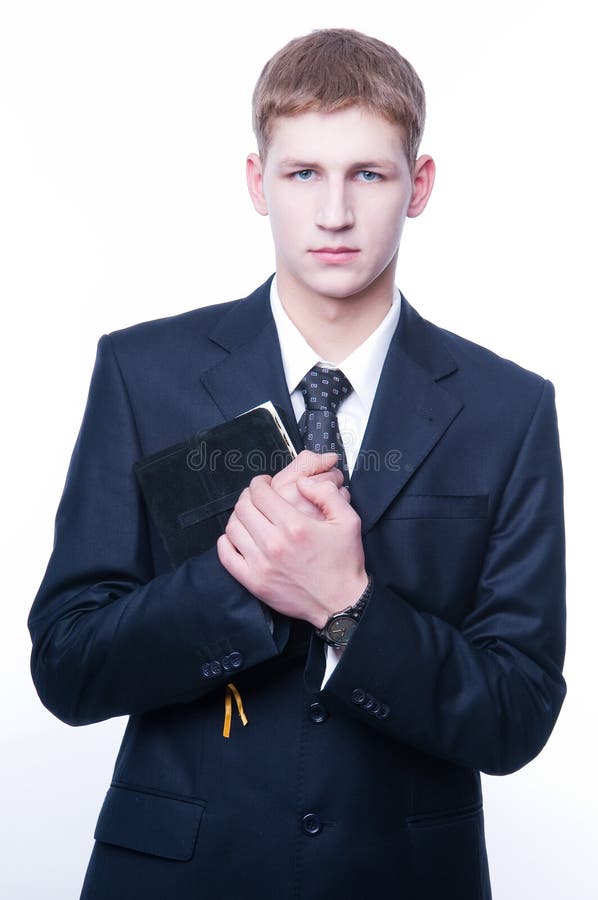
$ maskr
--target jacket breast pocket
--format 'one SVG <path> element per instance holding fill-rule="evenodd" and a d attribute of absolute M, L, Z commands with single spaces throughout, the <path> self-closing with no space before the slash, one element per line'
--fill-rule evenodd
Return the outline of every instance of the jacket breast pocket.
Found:
<path fill-rule="evenodd" d="M 435 519 L 486 518 L 488 513 L 488 494 L 414 494 L 406 493 L 400 495 L 388 508 L 385 512 L 383 518 L 388 519 L 413 519 L 424 518 Z"/>
<path fill-rule="evenodd" d="M 108 791 L 100 813 L 94 835 L 96 840 L 102 842 L 173 860 L 187 861 L 192 858 L 205 806 L 197 801 L 169 797 L 125 786 L 112 785 Z"/>

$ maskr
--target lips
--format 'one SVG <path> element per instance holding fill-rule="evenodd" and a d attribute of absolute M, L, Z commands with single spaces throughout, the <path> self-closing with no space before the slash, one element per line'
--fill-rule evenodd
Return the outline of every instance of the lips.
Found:
<path fill-rule="evenodd" d="M 330 264 L 338 264 L 351 262 L 357 257 L 360 251 L 356 248 L 342 246 L 338 247 L 323 247 L 310 251 L 319 262 Z"/>
<path fill-rule="evenodd" d="M 344 246 L 339 247 L 324 247 L 318 248 L 312 251 L 316 253 L 341 253 L 358 252 L 357 248 L 355 248 Z"/>

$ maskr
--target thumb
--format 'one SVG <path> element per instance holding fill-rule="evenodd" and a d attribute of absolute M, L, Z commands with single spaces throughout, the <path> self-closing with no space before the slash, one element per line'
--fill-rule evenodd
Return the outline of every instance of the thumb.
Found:
<path fill-rule="evenodd" d="M 296 482 L 297 478 L 303 475 L 308 476 L 321 474 L 330 470 L 338 462 L 338 454 L 334 452 L 322 453 L 323 454 L 304 449 L 294 458 L 290 464 L 275 474 L 272 480 L 272 487 L 278 490 L 286 484 Z"/>
<path fill-rule="evenodd" d="M 340 511 L 346 507 L 347 503 L 340 493 L 338 488 L 331 481 L 320 481 L 318 482 L 311 478 L 304 476 L 300 476 L 297 480 L 297 486 L 301 494 L 317 506 L 324 515 L 329 520 L 338 518 Z"/>
<path fill-rule="evenodd" d="M 304 449 L 300 453 L 288 466 L 288 470 L 297 472 L 302 476 L 307 476 L 321 473 L 330 470 L 338 461 L 338 453 L 331 451 L 324 453 L 319 453 Z"/>

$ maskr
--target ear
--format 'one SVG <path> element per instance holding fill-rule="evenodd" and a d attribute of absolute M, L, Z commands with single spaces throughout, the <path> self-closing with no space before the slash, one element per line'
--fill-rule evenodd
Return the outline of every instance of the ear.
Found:
<path fill-rule="evenodd" d="M 246 164 L 246 174 L 248 189 L 255 209 L 260 215 L 267 216 L 268 212 L 266 200 L 263 188 L 263 165 L 260 157 L 256 153 L 252 153 L 247 157 Z"/>
<path fill-rule="evenodd" d="M 413 188 L 411 200 L 407 212 L 407 217 L 417 217 L 422 213 L 426 206 L 433 187 L 435 176 L 435 164 L 433 159 L 429 156 L 425 155 L 418 158 L 415 164 L 413 176 Z"/>

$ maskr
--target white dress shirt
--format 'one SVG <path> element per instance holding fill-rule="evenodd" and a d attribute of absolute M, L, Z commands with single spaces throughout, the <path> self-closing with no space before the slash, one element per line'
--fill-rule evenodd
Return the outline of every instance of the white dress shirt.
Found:
<path fill-rule="evenodd" d="M 298 386 L 301 380 L 308 371 L 318 364 L 332 369 L 341 368 L 353 387 L 353 391 L 342 403 L 337 414 L 338 425 L 345 451 L 349 474 L 353 472 L 374 399 L 382 369 L 393 334 L 398 324 L 401 306 L 401 296 L 398 288 L 394 286 L 392 304 L 384 318 L 373 332 L 339 364 L 320 359 L 317 353 L 307 342 L 285 310 L 277 289 L 276 274 L 271 282 L 270 301 L 280 345 L 285 376 L 295 416 L 298 422 L 305 409 L 303 394 Z M 321 687 L 331 675 L 343 651 L 325 644 L 326 651 L 326 668 Z"/>

